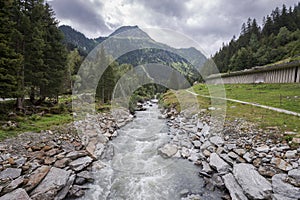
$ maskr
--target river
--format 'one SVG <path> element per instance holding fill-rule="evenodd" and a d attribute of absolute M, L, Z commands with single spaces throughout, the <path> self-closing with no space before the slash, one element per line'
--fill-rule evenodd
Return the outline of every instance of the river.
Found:
<path fill-rule="evenodd" d="M 95 181 L 83 199 L 102 200 L 126 200 L 174 200 L 183 198 L 190 194 L 199 194 L 203 200 L 212 199 L 221 199 L 221 193 L 217 191 L 213 192 L 203 188 L 204 180 L 198 176 L 199 168 L 187 160 L 179 158 L 164 158 L 158 153 L 158 149 L 169 141 L 171 136 L 168 133 L 169 129 L 166 123 L 166 120 L 157 118 L 160 114 L 158 107 L 155 103 L 153 106 L 148 106 L 146 111 L 141 111 L 136 113 L 136 118 L 118 131 L 118 136 L 109 143 L 113 146 L 114 154 L 110 160 L 103 160 L 106 166 L 95 173 Z"/>

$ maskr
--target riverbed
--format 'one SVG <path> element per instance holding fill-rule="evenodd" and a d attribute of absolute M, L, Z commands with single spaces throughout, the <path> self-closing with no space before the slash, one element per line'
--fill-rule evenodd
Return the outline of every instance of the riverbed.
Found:
<path fill-rule="evenodd" d="M 185 198 L 191 195 L 197 195 L 204 199 L 221 199 L 222 193 L 217 191 L 212 192 L 204 188 L 204 180 L 198 174 L 200 169 L 191 162 L 185 159 L 177 158 L 165 158 L 159 154 L 158 149 L 171 140 L 170 131 L 165 119 L 159 119 L 160 112 L 157 104 L 147 105 L 147 111 L 136 112 L 136 118 L 131 122 L 122 128 L 118 130 L 118 136 L 110 142 L 109 146 L 113 147 L 113 156 L 108 159 L 102 160 L 105 167 L 94 172 L 95 181 L 83 199 L 110 199 L 119 200 L 123 199 L 142 200 L 154 200 L 171 199 L 173 200 Z"/>

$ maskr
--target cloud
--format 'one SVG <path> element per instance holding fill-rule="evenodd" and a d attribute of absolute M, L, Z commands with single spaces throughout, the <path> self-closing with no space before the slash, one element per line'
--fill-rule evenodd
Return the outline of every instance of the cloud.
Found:
<path fill-rule="evenodd" d="M 100 1 L 86 0 L 53 0 L 49 2 L 53 8 L 56 14 L 56 17 L 64 24 L 70 25 L 74 28 L 87 34 L 87 35 L 100 34 L 107 33 L 111 31 L 100 14 L 103 7 L 103 5 Z"/>
<path fill-rule="evenodd" d="M 53 0 L 49 3 L 53 6 L 59 20 L 63 23 L 69 24 L 78 30 L 90 37 L 95 37 L 107 34 L 111 32 L 120 26 L 127 25 L 137 25 L 141 27 L 145 27 L 166 28 L 181 32 L 191 37 L 195 40 L 199 42 L 202 47 L 209 55 L 215 53 L 221 46 L 223 42 L 227 43 L 231 39 L 233 35 L 239 36 L 242 23 L 247 21 L 247 17 L 256 18 L 260 24 L 263 17 L 270 13 L 276 6 L 281 7 L 284 2 L 288 6 L 294 6 L 295 0 L 276 1 L 272 0 L 215 0 L 211 1 L 203 0 L 160 0 L 158 1 L 140 0 Z"/>

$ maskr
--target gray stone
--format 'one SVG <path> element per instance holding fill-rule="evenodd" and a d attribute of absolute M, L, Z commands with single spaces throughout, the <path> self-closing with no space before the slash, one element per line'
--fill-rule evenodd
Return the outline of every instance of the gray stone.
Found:
<path fill-rule="evenodd" d="M 197 140 L 193 141 L 193 143 L 194 147 L 199 149 L 201 146 L 201 142 L 198 140 Z"/>
<path fill-rule="evenodd" d="M 69 164 L 70 167 L 75 171 L 80 171 L 88 166 L 92 163 L 93 159 L 91 157 L 87 156 L 83 157 L 82 157 L 75 160 L 70 163 Z"/>
<path fill-rule="evenodd" d="M 94 180 L 92 173 L 87 171 L 83 171 L 79 173 L 78 172 L 77 177 L 83 178 L 90 182 L 93 182 Z"/>
<path fill-rule="evenodd" d="M 202 161 L 202 171 L 203 171 L 209 174 L 213 172 L 210 166 L 206 161 Z"/>
<path fill-rule="evenodd" d="M 300 182 L 300 169 L 295 169 L 291 170 L 288 172 L 288 176 L 294 179 L 298 182 Z"/>
<path fill-rule="evenodd" d="M 300 196 L 300 188 L 295 187 L 290 184 L 285 182 L 286 178 L 287 180 L 287 175 L 285 174 L 277 174 L 272 177 L 272 183 L 273 191 L 275 194 L 279 194 L 286 197 L 298 199 Z"/>
<path fill-rule="evenodd" d="M 242 189 L 238 183 L 236 181 L 233 175 L 230 173 L 231 174 L 227 174 L 222 177 L 224 181 L 225 185 L 229 192 L 232 200 L 246 200 L 248 199 L 244 194 Z"/>
<path fill-rule="evenodd" d="M 227 172 L 229 170 L 230 166 L 222 159 L 215 153 L 212 153 L 210 156 L 210 161 L 209 163 L 211 167 L 215 169 L 219 172 Z"/>
<path fill-rule="evenodd" d="M 234 160 L 229 157 L 228 154 L 220 154 L 220 157 L 224 160 L 229 164 L 232 166 L 233 166 L 234 162 L 235 164 Z"/>
<path fill-rule="evenodd" d="M 15 190 L 12 192 L 5 195 L 1 197 L 0 196 L 0 200 L 31 200 L 31 198 L 30 198 L 25 190 L 21 188 L 20 188 L 16 190 Z"/>
<path fill-rule="evenodd" d="M 256 171 L 253 165 L 249 164 L 242 163 L 240 164 L 235 164 L 233 168 L 233 173 L 235 178 L 239 184 L 243 189 L 245 194 L 251 199 L 269 199 L 272 191 L 272 187 L 270 183 L 262 176 Z"/>
<path fill-rule="evenodd" d="M 272 196 L 272 200 L 296 200 L 294 198 L 290 198 L 285 196 L 283 196 L 279 194 L 273 194 Z"/>
<path fill-rule="evenodd" d="M 69 158 L 73 160 L 87 155 L 88 154 L 84 151 L 73 151 L 69 153 L 66 155 L 66 158 Z"/>
<path fill-rule="evenodd" d="M 212 145 L 208 140 L 206 141 L 201 145 L 200 149 L 202 150 L 206 149 L 210 146 Z"/>
<path fill-rule="evenodd" d="M 258 148 L 257 146 L 256 151 L 261 152 L 268 153 L 270 149 L 269 146 L 265 145 L 259 147 Z"/>
<path fill-rule="evenodd" d="M 237 159 L 239 157 L 236 153 L 232 152 L 230 152 L 229 151 L 228 156 L 233 159 Z"/>
<path fill-rule="evenodd" d="M 234 152 L 241 156 L 242 156 L 247 152 L 243 149 L 234 149 Z"/>
<path fill-rule="evenodd" d="M 293 152 L 291 149 L 289 152 L 288 150 L 285 154 L 285 158 L 292 159 L 292 158 L 296 158 L 297 150 L 293 150 Z"/>
<path fill-rule="evenodd" d="M 70 189 L 74 182 L 76 175 L 74 174 L 70 176 L 66 184 L 63 189 L 60 190 L 54 199 L 55 200 L 60 200 L 64 199 L 67 195 Z"/>
<path fill-rule="evenodd" d="M 227 149 L 230 150 L 236 149 L 236 144 L 232 143 L 228 143 L 230 144 L 226 144 Z"/>
<path fill-rule="evenodd" d="M 224 144 L 224 140 L 219 136 L 212 136 L 214 137 L 210 137 L 210 142 L 215 145 L 218 146 L 222 146 Z"/>
<path fill-rule="evenodd" d="M 38 200 L 42 199 L 45 200 L 49 200 L 54 199 L 54 198 L 57 194 L 66 184 L 71 173 L 71 171 L 67 171 L 59 168 L 53 167 L 52 167 L 47 175 L 39 185 L 32 191 L 30 195 L 33 200 Z"/>
<path fill-rule="evenodd" d="M 18 178 L 21 174 L 22 170 L 17 168 L 8 168 L 6 169 L 1 172 L 0 173 L 0 179 L 13 179 Z"/>
<path fill-rule="evenodd" d="M 3 189 L 3 193 L 7 193 L 12 191 L 17 188 L 17 187 L 23 183 L 24 179 L 24 177 L 20 177 L 14 180 L 7 186 Z"/>
<path fill-rule="evenodd" d="M 280 158 L 272 158 L 271 163 L 272 164 L 273 164 L 278 168 L 282 170 L 287 171 L 292 170 L 293 168 L 290 164 Z"/>
<path fill-rule="evenodd" d="M 172 144 L 166 144 L 165 146 L 159 149 L 159 152 L 163 155 L 161 156 L 167 157 L 171 157 L 177 153 L 178 149 L 176 145 Z"/>

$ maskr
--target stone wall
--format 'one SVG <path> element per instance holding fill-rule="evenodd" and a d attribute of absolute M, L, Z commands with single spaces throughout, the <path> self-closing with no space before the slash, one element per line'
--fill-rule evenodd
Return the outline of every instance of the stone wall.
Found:
<path fill-rule="evenodd" d="M 300 83 L 300 62 L 292 62 L 288 63 L 279 65 L 261 67 L 257 67 L 247 70 L 235 72 L 223 74 L 215 74 L 210 76 L 206 79 L 206 83 L 211 84 L 219 84 L 223 83 L 225 84 L 248 83 Z"/>

